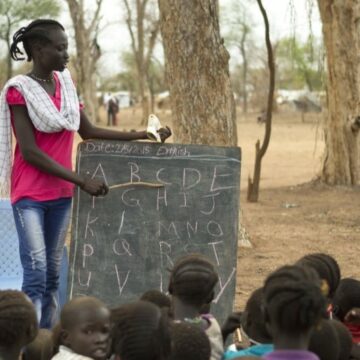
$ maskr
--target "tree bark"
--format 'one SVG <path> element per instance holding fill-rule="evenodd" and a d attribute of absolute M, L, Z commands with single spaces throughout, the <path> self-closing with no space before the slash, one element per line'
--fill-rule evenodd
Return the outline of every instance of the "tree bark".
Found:
<path fill-rule="evenodd" d="M 217 0 L 158 0 L 160 11 L 160 27 L 162 35 L 166 61 L 166 73 L 170 94 L 174 133 L 177 142 L 186 143 L 237 146 L 236 114 L 233 93 L 231 86 L 229 72 L 229 55 L 220 36 Z"/>
<path fill-rule="evenodd" d="M 359 183 L 359 146 L 358 142 L 360 105 L 360 34 L 360 0 L 318 0 L 319 8 L 323 26 L 323 34 L 327 57 L 327 111 L 325 115 L 325 141 L 326 147 L 321 177 L 324 182 L 331 185 L 341 184 L 346 185 L 354 185 Z"/>

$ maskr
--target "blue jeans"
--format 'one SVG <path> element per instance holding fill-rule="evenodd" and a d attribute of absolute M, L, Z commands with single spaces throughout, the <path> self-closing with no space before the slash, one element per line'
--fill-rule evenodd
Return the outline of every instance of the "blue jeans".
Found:
<path fill-rule="evenodd" d="M 12 205 L 19 241 L 20 257 L 23 269 L 23 280 L 22 291 L 26 293 L 34 303 L 40 324 L 40 327 L 49 329 L 53 327 L 58 320 L 60 311 L 58 290 L 60 270 L 64 244 L 69 223 L 71 210 L 71 198 L 63 198 L 55 200 L 40 202 L 25 198 L 20 200 Z"/>

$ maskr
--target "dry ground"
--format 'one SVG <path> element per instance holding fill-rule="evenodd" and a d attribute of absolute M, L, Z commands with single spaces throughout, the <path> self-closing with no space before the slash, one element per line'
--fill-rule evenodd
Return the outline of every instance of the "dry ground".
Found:
<path fill-rule="evenodd" d="M 320 170 L 323 145 L 321 126 L 321 115 L 306 115 L 304 123 L 299 114 L 294 113 L 281 113 L 274 115 L 272 134 L 269 148 L 263 161 L 260 198 L 258 203 L 246 203 L 247 176 L 252 173 L 254 158 L 254 146 L 257 139 L 263 137 L 264 126 L 256 123 L 256 113 L 238 117 L 238 133 L 239 145 L 242 149 L 241 210 L 241 223 L 252 245 L 251 249 L 240 246 L 238 252 L 238 266 L 236 308 L 241 308 L 251 292 L 262 283 L 267 274 L 278 266 L 293 262 L 306 253 L 315 252 L 326 252 L 334 256 L 339 263 L 344 276 L 354 276 L 360 279 L 359 268 L 360 240 L 360 188 L 332 187 L 311 183 Z M 119 117 L 119 129 L 129 130 L 133 128 L 140 129 L 140 111 L 122 110 Z M 159 112 L 158 116 L 163 124 L 171 125 L 170 116 L 165 112 Z"/>

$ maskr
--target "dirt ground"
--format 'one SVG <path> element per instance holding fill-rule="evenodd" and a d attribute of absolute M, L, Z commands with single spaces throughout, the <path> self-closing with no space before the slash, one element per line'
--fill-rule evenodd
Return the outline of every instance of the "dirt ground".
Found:
<path fill-rule="evenodd" d="M 236 309 L 241 309 L 252 291 L 262 284 L 269 272 L 284 264 L 291 264 L 303 255 L 312 252 L 325 252 L 335 257 L 340 265 L 343 276 L 353 276 L 359 278 L 360 228 L 360 188 L 336 187 L 329 187 L 312 182 L 321 169 L 321 159 L 324 144 L 322 134 L 321 115 L 306 114 L 304 123 L 298 113 L 279 113 L 274 115 L 272 133 L 269 148 L 263 161 L 259 203 L 246 203 L 247 178 L 253 170 L 255 142 L 258 138 L 262 140 L 265 126 L 256 123 L 257 114 L 250 114 L 245 117 L 238 115 L 238 143 L 242 150 L 241 183 L 241 223 L 243 234 L 239 242 L 237 278 L 237 290 L 235 304 Z M 120 111 L 118 128 L 122 130 L 140 129 L 140 111 L 131 110 Z M 158 115 L 163 125 L 171 125 L 170 114 L 159 111 Z M 250 241 L 251 247 L 244 246 L 244 238 Z"/>

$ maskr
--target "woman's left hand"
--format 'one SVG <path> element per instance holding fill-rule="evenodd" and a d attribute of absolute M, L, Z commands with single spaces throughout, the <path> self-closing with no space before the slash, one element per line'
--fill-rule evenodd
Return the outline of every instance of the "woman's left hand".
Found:
<path fill-rule="evenodd" d="M 170 137 L 172 134 L 171 130 L 167 125 L 165 128 L 161 128 L 158 130 L 156 131 L 159 133 L 160 137 L 162 143 L 164 143 L 166 139 Z"/>

